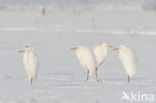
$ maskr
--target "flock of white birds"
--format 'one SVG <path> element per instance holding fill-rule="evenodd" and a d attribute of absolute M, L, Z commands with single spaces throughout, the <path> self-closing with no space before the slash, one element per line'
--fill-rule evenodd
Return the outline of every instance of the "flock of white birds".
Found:
<path fill-rule="evenodd" d="M 71 50 L 75 50 L 76 52 L 77 57 L 81 65 L 86 69 L 87 73 L 87 81 L 89 78 L 89 76 L 94 75 L 96 75 L 96 80 L 98 80 L 97 77 L 97 73 L 98 69 L 102 63 L 103 63 L 106 58 L 108 50 L 108 48 L 115 48 L 112 50 L 119 50 L 119 57 L 128 76 L 128 82 L 130 82 L 130 77 L 134 76 L 136 71 L 137 63 L 135 52 L 131 49 L 125 46 L 121 45 L 117 48 L 112 47 L 114 46 L 108 45 L 104 43 L 104 44 L 96 46 L 93 50 L 91 50 L 87 47 L 83 46 L 78 46 L 71 49 Z M 33 82 L 35 79 L 36 81 L 38 69 L 38 60 L 37 55 L 35 49 L 35 48 L 30 45 L 29 45 L 25 47 L 24 50 L 17 51 L 24 54 L 23 59 L 23 63 L 26 70 L 26 73 L 28 77 L 31 81 L 31 86 Z"/>

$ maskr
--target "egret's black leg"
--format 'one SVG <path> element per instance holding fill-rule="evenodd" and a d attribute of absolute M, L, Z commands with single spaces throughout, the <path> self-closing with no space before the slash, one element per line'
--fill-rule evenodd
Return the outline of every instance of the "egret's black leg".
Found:
<path fill-rule="evenodd" d="M 130 82 L 130 76 L 128 76 L 128 82 Z"/>
<path fill-rule="evenodd" d="M 97 67 L 96 69 L 96 81 L 97 79 Z"/>
<path fill-rule="evenodd" d="M 33 79 L 31 76 L 31 84 L 32 86 Z"/>
<path fill-rule="evenodd" d="M 89 77 L 89 69 L 87 72 L 87 81 Z"/>

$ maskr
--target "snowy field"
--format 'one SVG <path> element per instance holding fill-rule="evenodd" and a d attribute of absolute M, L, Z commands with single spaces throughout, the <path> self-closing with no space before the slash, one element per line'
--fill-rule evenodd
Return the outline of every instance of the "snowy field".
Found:
<path fill-rule="evenodd" d="M 122 101 L 121 99 L 123 90 L 130 95 L 131 92 L 139 93 L 154 94 L 156 97 L 156 63 L 155 65 L 156 57 L 156 47 L 155 49 L 156 41 L 156 11 L 126 11 L 122 10 L 102 11 L 91 11 L 79 13 L 70 11 L 64 12 L 50 12 L 43 16 L 40 12 L 24 12 L 16 11 L 18 12 L 1 11 L 0 14 L 0 103 L 132 103 L 132 101 Z M 127 82 L 127 76 L 118 58 L 118 53 L 111 50 L 109 50 L 109 54 L 106 60 L 99 70 L 98 73 L 99 82 L 95 81 L 95 76 L 91 77 L 89 81 L 85 81 L 86 77 L 86 74 L 84 70 L 80 65 L 74 52 L 69 49 L 78 45 L 83 45 L 92 48 L 98 44 L 105 42 L 116 47 L 121 44 L 123 44 L 134 49 L 137 55 L 139 66 L 137 73 L 132 79 L 130 83 Z M 28 44 L 32 44 L 37 50 L 40 64 L 38 77 L 36 82 L 31 87 L 30 83 L 27 79 L 22 61 L 22 55 L 16 51 L 22 49 Z M 148 103 L 144 101 L 142 102 L 135 102 L 137 103 Z M 155 101 L 149 103 L 155 103 Z"/>

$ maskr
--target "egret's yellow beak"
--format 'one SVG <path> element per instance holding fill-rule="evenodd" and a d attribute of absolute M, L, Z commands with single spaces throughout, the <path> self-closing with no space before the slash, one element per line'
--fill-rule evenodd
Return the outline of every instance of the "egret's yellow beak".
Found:
<path fill-rule="evenodd" d="M 114 48 L 116 49 L 112 49 L 115 50 L 119 50 L 121 48 Z"/>
<path fill-rule="evenodd" d="M 78 47 L 74 47 L 76 48 L 71 48 L 71 50 L 76 50 L 80 48 Z"/>
<path fill-rule="evenodd" d="M 108 48 L 115 48 L 113 46 L 109 45 L 108 44 Z"/>
<path fill-rule="evenodd" d="M 19 50 L 18 52 L 22 53 L 26 52 L 24 50 Z"/>

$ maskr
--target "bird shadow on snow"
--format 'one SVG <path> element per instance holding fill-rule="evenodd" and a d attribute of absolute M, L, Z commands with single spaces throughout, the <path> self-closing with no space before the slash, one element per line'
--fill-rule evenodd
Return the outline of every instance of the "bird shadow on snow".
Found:
<path fill-rule="evenodd" d="M 128 83 L 127 79 L 106 79 L 100 80 L 102 79 L 98 80 L 98 82 L 103 83 L 115 84 L 116 85 L 129 84 L 139 85 L 144 84 L 147 86 L 148 85 L 154 85 L 152 86 L 156 85 L 156 81 L 150 80 L 152 79 L 144 78 L 134 78 L 136 79 L 131 79 L 130 83 L 129 81 Z"/>
<path fill-rule="evenodd" d="M 99 79 L 98 82 L 101 83 L 106 83 L 119 85 L 124 83 L 127 82 L 123 79 Z"/>
<path fill-rule="evenodd" d="M 156 81 L 153 80 L 148 78 L 135 78 L 134 80 L 133 78 L 133 83 L 136 84 L 140 85 L 138 84 L 144 84 L 145 86 L 149 85 L 150 86 L 156 86 Z"/>
<path fill-rule="evenodd" d="M 114 79 L 101 79 L 97 80 L 93 79 L 85 80 L 81 80 L 75 79 L 75 80 L 70 78 L 66 76 L 62 77 L 64 78 L 60 77 L 59 78 L 54 76 L 48 77 L 45 76 L 45 77 L 41 79 L 41 78 L 39 79 L 46 81 L 54 81 L 56 85 L 60 86 L 59 85 L 62 87 L 63 86 L 78 86 L 82 84 L 93 83 L 109 84 L 120 85 L 122 85 L 131 84 L 135 86 L 140 86 L 138 85 L 142 86 L 144 83 L 147 87 L 147 85 L 156 85 L 156 82 L 148 78 L 132 78 L 130 82 L 128 83 L 127 79 L 126 78 L 122 79 L 124 78 Z"/>
<path fill-rule="evenodd" d="M 102 79 L 94 80 L 96 79 L 85 80 L 81 80 L 75 79 L 77 80 L 71 79 L 65 76 L 64 78 L 57 78 L 54 76 L 46 77 L 46 76 L 43 78 L 37 78 L 42 81 L 43 81 L 47 82 L 45 81 L 50 82 L 48 81 L 54 82 L 55 85 L 61 87 L 77 87 L 81 85 L 91 83 L 91 84 L 94 83 L 92 84 L 98 83 L 103 84 L 107 84 L 122 85 L 128 85 L 126 84 L 130 85 L 128 84 L 135 86 L 144 87 L 148 86 L 149 87 L 156 87 L 156 81 L 153 80 L 149 78 L 132 78 L 130 82 L 128 83 L 127 79 L 120 78 L 118 79 Z M 28 81 L 25 76 L 21 76 L 7 75 L 0 75 L 0 79 L 2 80 L 21 80 Z M 20 79 L 19 78 L 20 76 Z"/>
<path fill-rule="evenodd" d="M 12 80 L 16 79 L 16 80 L 20 78 L 20 79 L 24 79 L 26 77 L 24 76 L 20 76 L 8 75 L 0 75 L 0 79 L 11 80 L 12 78 Z"/>
<path fill-rule="evenodd" d="M 13 77 L 10 75 L 0 75 L 0 79 L 9 79 Z"/>
<path fill-rule="evenodd" d="M 30 98 L 31 99 L 22 100 L 18 100 L 17 103 L 36 103 L 38 102 L 34 99 Z"/>

